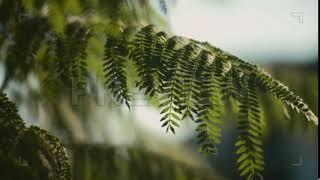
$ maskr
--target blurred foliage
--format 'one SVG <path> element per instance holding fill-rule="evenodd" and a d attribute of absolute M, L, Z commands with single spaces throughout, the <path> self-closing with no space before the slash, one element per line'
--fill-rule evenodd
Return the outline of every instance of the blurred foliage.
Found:
<path fill-rule="evenodd" d="M 16 179 L 52 180 L 66 180 L 71 178 L 71 174 L 68 156 L 65 149 L 56 137 L 49 134 L 44 130 L 36 126 L 26 127 L 17 112 L 16 106 L 11 102 L 8 99 L 4 93 L 0 92 L 0 136 L 1 134 L 0 144 L 1 148 L 0 153 L 0 173 L 1 179 L 7 180 Z"/>
<path fill-rule="evenodd" d="M 27 103 L 30 112 L 35 111 L 39 102 L 43 103 L 45 112 L 51 115 L 47 119 L 51 125 L 50 129 L 55 131 L 60 130 L 55 134 L 62 134 L 67 141 L 75 141 L 69 126 L 67 118 L 64 110 L 59 109 L 61 101 L 70 98 L 70 92 L 73 89 L 83 89 L 84 79 L 81 79 L 85 76 L 90 88 L 88 93 L 92 94 L 96 90 L 97 84 L 105 80 L 97 79 L 103 75 L 101 61 L 104 55 L 104 43 L 106 38 L 106 34 L 116 34 L 121 26 L 130 35 L 139 25 L 153 23 L 165 28 L 167 24 L 163 19 L 161 14 L 156 11 L 149 1 L 131 0 L 69 0 L 65 1 L 57 0 L 30 0 L 26 1 L 22 0 L 13 1 L 9 0 L 0 0 L 0 64 L 4 66 L 4 80 L 1 85 L 1 89 L 10 91 L 14 96 L 16 104 Z M 20 90 L 12 90 L 12 86 L 24 86 L 29 96 L 25 100 Z M 79 114 L 71 109 L 78 119 L 84 120 L 85 116 Z M 81 109 L 88 109 L 85 104 Z M 109 92 L 102 91 L 108 95 Z M 68 106 L 73 105 L 68 102 Z M 76 85 L 72 86 L 73 81 Z"/>
<path fill-rule="evenodd" d="M 180 162 L 169 157 L 170 156 L 161 155 L 141 149 L 122 147 L 110 147 L 103 145 L 81 144 L 72 144 L 73 170 L 74 178 L 78 180 L 97 180 L 112 179 L 116 180 L 120 179 L 141 180 L 145 179 L 160 180 L 164 179 L 189 180 L 216 179 L 223 180 L 224 178 L 214 173 L 212 169 L 208 168 L 193 166 Z"/>

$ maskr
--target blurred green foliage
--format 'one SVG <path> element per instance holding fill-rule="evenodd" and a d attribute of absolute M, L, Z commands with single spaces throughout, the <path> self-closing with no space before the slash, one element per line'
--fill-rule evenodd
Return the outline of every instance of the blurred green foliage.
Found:
<path fill-rule="evenodd" d="M 216 179 L 223 180 L 224 178 L 218 175 L 211 169 L 207 167 L 199 167 L 186 164 L 173 159 L 168 156 L 162 155 L 141 149 L 142 148 L 116 147 L 111 147 L 104 145 L 80 144 L 75 144 L 71 147 L 73 163 L 73 177 L 78 180 L 103 180 L 107 179 L 120 180 L 151 180 L 149 179 L 156 180 L 170 179 L 181 180 L 207 180 Z"/>
<path fill-rule="evenodd" d="M 9 101 L 5 94 L 0 91 L 0 145 L 1 146 L 0 153 L 0 176 L 2 180 L 21 179 L 46 180 L 67 180 L 71 178 L 70 163 L 64 147 L 57 138 L 51 135 L 46 131 L 35 126 L 26 127 L 18 113 L 15 104 Z"/>

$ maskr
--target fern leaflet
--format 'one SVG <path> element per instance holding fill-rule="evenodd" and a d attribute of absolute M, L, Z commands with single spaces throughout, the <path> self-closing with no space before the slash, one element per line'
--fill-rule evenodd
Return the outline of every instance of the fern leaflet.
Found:
<path fill-rule="evenodd" d="M 128 107 L 130 110 L 130 105 L 129 103 L 131 98 L 128 91 L 127 79 L 125 71 L 125 65 L 126 57 L 128 53 L 128 50 L 126 44 L 126 39 L 123 37 L 119 38 L 109 35 L 107 38 L 105 45 L 104 60 L 104 64 L 103 64 L 105 75 L 106 80 L 107 88 L 110 89 L 113 94 L 116 98 L 118 102 L 125 102 L 125 103 Z"/>
<path fill-rule="evenodd" d="M 237 141 L 235 145 L 238 148 L 236 152 L 239 156 L 237 162 L 239 165 L 238 169 L 240 172 L 240 176 L 245 176 L 249 179 L 257 179 L 255 178 L 263 179 L 262 174 L 261 174 L 264 169 L 264 163 L 262 141 L 262 124 L 260 114 L 260 109 L 257 95 L 255 91 L 256 86 L 254 78 L 250 77 L 246 78 L 246 76 L 243 80 L 244 87 L 240 93 L 241 97 L 239 108 L 239 119 L 238 124 L 239 136 L 237 137 Z"/>
<path fill-rule="evenodd" d="M 199 150 L 206 155 L 210 153 L 217 154 L 217 149 L 216 144 L 220 143 L 221 131 L 219 126 L 221 125 L 221 110 L 222 106 L 220 88 L 222 78 L 220 73 L 221 71 L 221 63 L 218 58 L 216 58 L 211 64 L 207 65 L 203 74 L 201 81 L 199 81 L 200 92 L 199 97 L 197 108 L 198 113 L 196 122 L 198 123 L 196 130 L 198 133 L 197 137 L 198 139 L 198 144 L 201 146 Z"/>

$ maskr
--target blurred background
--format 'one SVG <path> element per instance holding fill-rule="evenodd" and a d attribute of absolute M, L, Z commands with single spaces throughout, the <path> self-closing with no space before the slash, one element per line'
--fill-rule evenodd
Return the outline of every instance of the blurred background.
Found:
<path fill-rule="evenodd" d="M 28 125 L 37 125 L 49 131 L 60 138 L 68 147 L 73 166 L 73 176 L 74 180 L 137 179 L 239 179 L 237 169 L 234 143 L 236 135 L 236 115 L 231 112 L 224 119 L 221 143 L 217 154 L 206 157 L 198 152 L 194 130 L 196 125 L 190 121 L 183 121 L 181 127 L 176 130 L 176 135 L 168 134 L 161 127 L 159 110 L 153 102 L 146 101 L 141 93 L 133 89 L 132 111 L 116 103 L 111 94 L 103 90 L 100 65 L 103 54 L 104 37 L 99 33 L 89 39 L 88 56 L 89 67 L 92 71 L 87 95 L 76 97 L 77 103 L 72 102 L 72 90 L 51 79 L 44 78 L 46 74 L 33 66 L 20 77 L 13 76 L 7 77 L 6 72 L 19 71 L 19 65 L 8 66 L 6 59 L 10 38 L 0 38 L 0 86 L 18 106 L 20 114 Z M 70 7 L 63 12 L 63 16 L 81 17 L 92 23 L 119 21 L 133 28 L 152 23 L 162 30 L 202 41 L 206 41 L 247 61 L 260 65 L 275 78 L 283 82 L 298 95 L 302 97 L 314 112 L 318 116 L 318 0 L 305 1 L 297 0 L 272 0 L 266 1 L 244 0 L 240 1 L 230 0 L 107 0 L 68 0 Z M 280 102 L 269 96 L 262 96 L 263 116 L 266 122 L 266 131 L 264 135 L 266 168 L 265 179 L 282 180 L 298 180 L 315 179 L 318 175 L 318 128 L 308 123 L 302 115 L 282 106 Z M 89 96 L 94 91 L 104 92 L 101 100 L 94 96 Z M 39 59 L 43 58 L 40 53 L 36 55 Z M 92 13 L 92 9 L 100 10 Z"/>

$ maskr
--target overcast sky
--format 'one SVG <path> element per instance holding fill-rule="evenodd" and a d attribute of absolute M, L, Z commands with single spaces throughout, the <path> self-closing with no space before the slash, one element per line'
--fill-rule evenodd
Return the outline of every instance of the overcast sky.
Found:
<path fill-rule="evenodd" d="M 172 30 L 176 34 L 194 38 L 203 41 L 207 41 L 236 55 L 252 62 L 281 61 L 302 61 L 315 59 L 317 57 L 318 41 L 318 0 L 177 0 L 175 6 L 171 8 L 169 17 Z"/>

